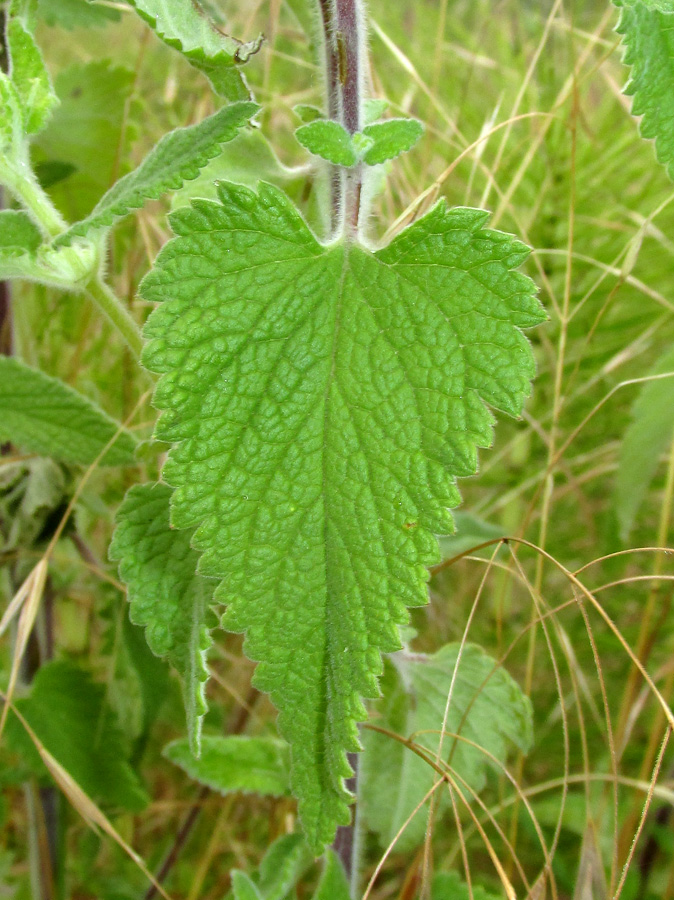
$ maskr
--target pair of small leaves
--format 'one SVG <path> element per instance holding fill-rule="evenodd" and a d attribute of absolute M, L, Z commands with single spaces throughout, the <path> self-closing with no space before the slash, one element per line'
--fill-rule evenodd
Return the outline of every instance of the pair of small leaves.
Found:
<path fill-rule="evenodd" d="M 222 580 L 215 601 L 227 604 L 224 627 L 247 633 L 245 652 L 260 663 L 254 679 L 279 708 L 279 729 L 292 747 L 292 785 L 309 841 L 316 852 L 333 839 L 336 825 L 349 821 L 346 751 L 359 749 L 357 722 L 366 716 L 361 697 L 376 695 L 382 653 L 399 649 L 398 626 L 407 620 L 405 607 L 426 603 L 426 567 L 439 558 L 435 534 L 451 531 L 450 507 L 459 501 L 453 477 L 475 472 L 477 446 L 489 446 L 493 420 L 485 403 L 517 416 L 535 370 L 529 346 L 520 330 L 544 319 L 530 280 L 514 271 L 529 250 L 510 236 L 485 229 L 486 212 L 448 209 L 443 202 L 376 254 L 357 244 L 321 245 L 281 191 L 262 183 L 258 192 L 223 183 L 219 202 L 198 201 L 170 217 L 177 238 L 166 246 L 141 287 L 144 298 L 161 303 L 147 322 L 145 364 L 162 375 L 154 400 L 162 412 L 156 436 L 174 445 L 163 473 L 171 488 L 171 522 L 201 554 L 200 571 Z M 128 563 L 142 569 L 141 554 Z M 126 531 L 125 512 L 118 529 Z"/>
<path fill-rule="evenodd" d="M 0 442 L 10 441 L 20 448 L 65 462 L 90 465 L 109 447 L 100 461 L 101 465 L 130 465 L 134 463 L 135 440 L 131 434 L 90 400 L 62 382 L 24 364 L 15 358 L 0 356 Z"/>
<path fill-rule="evenodd" d="M 370 166 L 378 165 L 395 158 L 415 145 L 423 133 L 423 126 L 418 120 L 402 118 L 378 122 L 364 126 L 362 131 L 351 136 L 341 124 L 333 120 L 317 119 L 298 128 L 295 134 L 300 144 L 311 153 L 339 166 L 352 167 L 361 161 Z"/>
<path fill-rule="evenodd" d="M 248 99 L 250 95 L 244 79 L 238 68 L 260 49 L 262 36 L 246 44 L 223 33 L 209 18 L 205 10 L 194 0 L 127 0 L 137 13 L 150 25 L 160 39 L 169 46 L 180 51 L 189 63 L 207 75 L 217 93 L 232 101 Z"/>

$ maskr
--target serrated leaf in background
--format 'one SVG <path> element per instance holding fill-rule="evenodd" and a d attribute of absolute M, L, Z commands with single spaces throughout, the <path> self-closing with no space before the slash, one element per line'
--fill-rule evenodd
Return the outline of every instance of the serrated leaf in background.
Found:
<path fill-rule="evenodd" d="M 670 177 L 674 179 L 674 2 L 670 0 L 617 0 L 616 5 L 621 7 L 621 15 L 617 30 L 622 36 L 625 47 L 624 62 L 631 67 L 630 79 L 625 89 L 626 93 L 633 96 L 632 114 L 641 117 L 640 132 L 643 138 L 654 139 L 657 159 L 665 166 Z"/>
<path fill-rule="evenodd" d="M 117 515 L 117 525 L 110 548 L 110 558 L 119 562 L 120 577 L 127 584 L 131 621 L 146 628 L 146 640 L 154 654 L 167 659 L 180 675 L 183 684 L 190 746 L 193 753 L 198 753 L 202 718 L 206 714 L 205 684 L 208 679 L 206 654 L 211 642 L 206 622 L 207 608 L 212 599 L 213 583 L 197 574 L 198 555 L 191 547 L 190 532 L 171 529 L 169 521 L 169 501 L 172 491 L 164 484 L 136 485 L 128 491 Z"/>
<path fill-rule="evenodd" d="M 38 249 L 42 241 L 40 231 L 25 212 L 10 210 L 0 210 L 0 250 L 14 250 L 31 253 Z"/>
<path fill-rule="evenodd" d="M 62 461 L 87 465 L 92 464 L 110 441 L 116 439 L 100 461 L 101 465 L 133 465 L 136 442 L 132 435 L 91 401 L 64 383 L 24 364 L 17 359 L 0 356 L 0 439 L 10 441 L 23 449 Z"/>
<path fill-rule="evenodd" d="M 148 798 L 136 774 L 127 763 L 128 756 L 123 737 L 106 701 L 104 687 L 94 682 L 88 673 L 65 661 L 57 661 L 44 664 L 34 677 L 29 697 L 16 700 L 15 704 L 46 749 L 91 798 L 113 807 L 137 811 L 146 805 Z M 46 774 L 46 770 L 30 738 L 16 717 L 11 716 L 7 723 L 6 736 L 9 746 L 21 755 L 23 763 L 37 774 Z"/>
<path fill-rule="evenodd" d="M 369 165 L 377 165 L 392 159 L 413 148 L 423 134 L 424 128 L 421 122 L 414 119 L 400 118 L 367 125 L 363 128 L 363 134 L 374 143 L 365 153 L 363 157 L 365 163 Z"/>
<path fill-rule="evenodd" d="M 132 103 L 128 109 L 133 86 L 133 74 L 130 70 L 113 65 L 105 60 L 73 65 L 62 71 L 55 78 L 55 91 L 61 102 L 47 127 L 33 143 L 37 163 L 54 162 L 75 167 L 75 172 L 55 186 L 51 194 L 68 220 L 80 220 L 90 213 L 96 203 L 123 171 L 118 171 L 120 159 L 125 159 L 133 130 L 130 125 L 135 115 Z"/>
<path fill-rule="evenodd" d="M 313 900 L 352 900 L 348 881 L 341 861 L 332 849 L 328 848 L 325 853 L 324 866 L 316 891 L 313 896 Z"/>
<path fill-rule="evenodd" d="M 452 693 L 446 731 L 456 733 L 483 748 L 499 761 L 504 763 L 510 744 L 525 753 L 532 743 L 532 712 L 529 700 L 509 674 L 477 646 L 468 643 L 463 650 Z M 446 704 L 460 644 L 448 644 L 432 656 L 403 652 L 392 657 L 383 685 L 383 699 L 379 704 L 381 715 L 376 724 L 405 737 L 414 736 L 415 741 L 433 755 L 437 753 Z M 386 847 L 438 777 L 426 762 L 404 745 L 385 735 L 365 729 L 363 735 L 365 750 L 361 766 L 359 793 L 362 813 L 368 826 L 380 836 Z M 450 760 L 451 768 L 475 791 L 480 791 L 493 764 L 480 750 L 445 734 L 442 744 L 444 761 Z M 427 826 L 428 808 L 419 811 L 396 844 L 398 851 L 408 850 L 423 841 Z M 438 801 L 446 791 L 440 790 Z"/>
<path fill-rule="evenodd" d="M 208 16 L 195 0 L 128 0 L 129 3 L 164 43 L 182 53 L 193 66 L 206 74 L 217 93 L 233 101 L 249 99 L 250 95 L 244 79 L 236 65 L 245 62 L 260 49 L 262 38 L 246 43 L 237 40 L 225 34 L 212 23 Z"/>
<path fill-rule="evenodd" d="M 112 21 L 119 21 L 121 17 L 121 12 L 102 3 L 91 2 L 91 0 L 38 0 L 38 14 L 50 25 L 56 25 L 69 29 L 91 27 L 101 27 Z"/>
<path fill-rule="evenodd" d="M 671 372 L 673 377 L 658 379 L 644 384 L 632 410 L 632 421 L 626 430 L 621 445 L 614 494 L 614 503 L 622 538 L 627 540 L 640 507 L 644 500 L 657 469 L 661 456 L 671 445 L 674 435 L 674 350 L 669 350 L 660 359 L 651 373 L 655 375 Z"/>
<path fill-rule="evenodd" d="M 246 633 L 245 653 L 259 662 L 254 683 L 270 694 L 279 711 L 279 730 L 292 747 L 292 785 L 311 847 L 316 852 L 332 840 L 337 824 L 349 822 L 346 751 L 359 749 L 357 722 L 366 716 L 360 697 L 377 695 L 382 653 L 400 648 L 398 626 L 407 620 L 406 608 L 427 602 L 425 567 L 438 560 L 437 534 L 453 530 L 447 507 L 459 503 L 454 476 L 474 473 L 478 446 L 490 445 L 493 419 L 485 403 L 517 416 L 535 373 L 531 349 L 521 330 L 544 319 L 531 280 L 511 270 L 523 263 L 529 249 L 508 235 L 486 229 L 486 212 L 447 208 L 443 202 L 376 254 L 358 245 L 321 246 L 283 193 L 262 183 L 258 192 L 223 183 L 219 203 L 198 200 L 170 217 L 177 238 L 163 249 L 140 291 L 146 300 L 162 302 L 147 321 L 145 365 L 162 375 L 154 400 L 162 411 L 156 437 L 175 444 L 163 473 L 173 488 L 170 517 L 177 528 L 193 528 L 203 573 L 224 579 L 215 597 L 227 606 L 223 627 Z"/>
<path fill-rule="evenodd" d="M 28 135 L 36 134 L 45 127 L 58 100 L 52 88 L 50 77 L 43 60 L 41 52 L 32 36 L 17 18 L 9 18 L 6 34 L 11 65 L 11 78 L 21 102 L 24 132 Z"/>
<path fill-rule="evenodd" d="M 38 458 L 4 464 L 0 470 L 0 553 L 31 547 L 39 540 L 48 521 L 66 503 L 66 479 L 62 468 L 51 460 Z"/>
<path fill-rule="evenodd" d="M 238 792 L 255 793 L 265 796 L 289 796 L 289 756 L 287 743 L 273 737 L 252 737 L 239 735 L 225 736 L 203 735 L 201 741 L 199 758 L 195 758 L 187 739 L 180 739 L 172 742 L 164 748 L 164 754 L 170 761 L 179 766 L 193 779 L 223 794 Z"/>
<path fill-rule="evenodd" d="M 300 127 L 295 131 L 295 137 L 302 146 L 311 153 L 320 157 L 334 164 L 347 167 L 355 165 L 358 157 L 353 145 L 351 137 L 344 127 L 336 121 L 323 119 L 318 119 Z"/>
<path fill-rule="evenodd" d="M 68 244 L 75 236 L 85 236 L 92 230 L 110 226 L 116 220 L 141 207 L 149 200 L 157 199 L 167 192 L 180 189 L 184 182 L 196 178 L 203 167 L 220 152 L 221 145 L 233 139 L 239 131 L 259 109 L 257 104 L 250 102 L 238 102 L 225 107 L 206 119 L 195 125 L 177 129 L 163 136 L 158 143 L 138 167 L 120 179 L 101 199 L 88 217 L 74 225 L 63 235 L 59 236 L 56 244 Z"/>

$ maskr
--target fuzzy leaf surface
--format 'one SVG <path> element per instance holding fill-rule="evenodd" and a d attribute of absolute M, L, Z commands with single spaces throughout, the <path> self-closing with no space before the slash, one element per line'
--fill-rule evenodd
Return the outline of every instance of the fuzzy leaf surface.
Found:
<path fill-rule="evenodd" d="M 59 237 L 57 244 L 68 244 L 74 237 L 84 236 L 92 230 L 112 225 L 114 221 L 143 206 L 146 201 L 157 199 L 167 192 L 180 189 L 185 181 L 195 179 L 203 167 L 220 152 L 220 147 L 237 136 L 238 132 L 259 109 L 258 105 L 252 102 L 239 102 L 227 106 L 196 125 L 177 129 L 165 135 L 136 169 L 123 177 L 104 195 L 88 217 L 71 227 L 64 235 Z"/>
<path fill-rule="evenodd" d="M 616 5 L 623 7 L 617 31 L 622 34 L 625 47 L 624 62 L 631 67 L 630 79 L 625 89 L 626 93 L 633 96 L 632 113 L 636 116 L 641 116 L 640 133 L 645 138 L 654 140 L 657 158 L 666 169 L 670 177 L 674 179 L 674 3 L 669 0 L 624 0 Z"/>
<path fill-rule="evenodd" d="M 365 163 L 369 165 L 376 165 L 395 158 L 402 153 L 411 149 L 423 135 L 424 128 L 421 122 L 413 119 L 401 118 L 364 126 L 363 133 L 366 137 L 373 141 L 373 145 L 366 151 L 363 158 Z"/>
<path fill-rule="evenodd" d="M 351 136 L 341 124 L 333 120 L 318 119 L 302 126 L 296 130 L 295 135 L 299 143 L 312 154 L 320 157 L 334 164 L 348 167 L 354 165 L 358 158 L 352 143 Z"/>
<path fill-rule="evenodd" d="M 446 735 L 442 742 L 442 757 L 459 777 L 458 786 L 470 797 L 465 781 L 474 792 L 484 788 L 487 772 L 494 764 L 479 748 L 483 748 L 500 762 L 504 763 L 510 743 L 525 753 L 532 743 L 532 705 L 512 677 L 476 645 L 464 645 L 453 689 L 445 731 L 463 736 L 474 745 Z M 413 736 L 418 744 L 429 751 L 432 758 L 437 754 L 447 699 L 457 663 L 459 644 L 448 644 L 432 656 L 403 652 L 394 656 L 383 681 L 384 697 L 380 704 L 382 716 L 376 723 L 404 737 Z M 367 731 L 364 736 L 365 750 L 361 773 L 362 811 L 370 828 L 379 834 L 385 847 L 392 840 L 437 778 L 435 771 L 421 758 L 402 744 L 379 732 Z M 399 851 L 408 850 L 422 842 L 426 832 L 427 814 L 421 809 L 395 845 Z"/>
<path fill-rule="evenodd" d="M 0 251 L 12 251 L 20 253 L 33 252 L 40 246 L 42 240 L 39 230 L 27 214 L 21 211 L 9 210 L 0 210 Z"/>
<path fill-rule="evenodd" d="M 29 451 L 67 462 L 89 465 L 93 463 L 109 441 L 118 433 L 115 443 L 109 448 L 101 461 L 101 465 L 128 465 L 134 463 L 135 438 L 91 401 L 66 384 L 24 364 L 17 359 L 0 356 L 0 440 L 9 441 Z"/>
<path fill-rule="evenodd" d="M 120 576 L 127 586 L 131 620 L 137 625 L 145 626 L 148 645 L 155 655 L 167 659 L 181 677 L 186 707 L 189 742 L 192 753 L 199 753 L 201 722 L 206 712 L 205 686 L 208 676 L 206 654 L 211 642 L 206 616 L 214 585 L 196 572 L 198 555 L 190 546 L 191 532 L 172 529 L 169 522 L 169 503 L 171 491 L 165 484 L 155 483 L 134 486 L 127 493 L 117 515 L 117 525 L 109 551 L 110 558 L 119 562 Z"/>
<path fill-rule="evenodd" d="M 287 796 L 289 792 L 289 761 L 287 743 L 276 738 L 231 735 L 227 736 L 202 736 L 199 759 L 194 757 L 188 741 L 181 739 L 172 742 L 164 748 L 164 755 L 172 762 L 184 770 L 191 778 L 223 794 L 236 792 L 255 793 L 265 796 Z"/>
<path fill-rule="evenodd" d="M 18 18 L 10 18 L 7 27 L 7 41 L 11 65 L 11 78 L 21 102 L 24 132 L 29 135 L 41 131 L 47 123 L 52 110 L 58 101 L 52 89 L 51 80 L 40 51 L 33 37 L 24 27 Z"/>
<path fill-rule="evenodd" d="M 200 570 L 223 579 L 215 597 L 228 607 L 222 624 L 231 631 L 246 631 L 245 653 L 260 663 L 254 679 L 279 709 L 279 730 L 292 746 L 292 783 L 309 843 L 316 852 L 333 839 L 336 824 L 349 822 L 346 751 L 359 749 L 357 722 L 366 717 L 361 697 L 377 695 L 382 653 L 399 649 L 398 625 L 407 621 L 406 607 L 426 604 L 426 567 L 438 560 L 437 534 L 453 530 L 448 508 L 460 500 L 453 478 L 475 472 L 477 447 L 490 445 L 493 419 L 485 403 L 517 416 L 535 372 L 531 349 L 521 330 L 543 319 L 531 280 L 513 270 L 525 260 L 529 250 L 510 236 L 485 228 L 487 213 L 470 209 L 449 210 L 443 202 L 376 254 L 357 244 L 320 245 L 283 192 L 263 183 L 258 191 L 223 183 L 219 202 L 197 201 L 170 217 L 176 238 L 163 249 L 141 288 L 145 300 L 161 302 L 146 324 L 145 365 L 162 375 L 154 397 L 161 414 L 156 437 L 174 444 L 163 474 L 173 488 L 171 521 L 177 528 L 197 528 L 192 543 L 202 554 Z"/>
<path fill-rule="evenodd" d="M 215 27 L 205 12 L 195 0 L 128 0 L 129 3 L 165 44 L 181 52 L 193 66 L 206 74 L 217 93 L 231 100 L 245 100 L 249 98 L 249 92 L 242 75 L 236 65 L 244 62 L 258 50 L 261 44 L 261 37 L 249 43 L 243 43 L 223 33 Z"/>

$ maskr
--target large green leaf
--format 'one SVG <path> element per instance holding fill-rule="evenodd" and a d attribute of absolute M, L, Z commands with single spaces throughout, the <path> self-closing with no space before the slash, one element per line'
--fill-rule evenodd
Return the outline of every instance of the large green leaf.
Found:
<path fill-rule="evenodd" d="M 614 500 L 622 537 L 627 540 L 638 511 L 646 495 L 657 468 L 661 456 L 668 448 L 674 438 L 674 419 L 672 399 L 674 395 L 674 350 L 669 350 L 660 359 L 651 373 L 657 376 L 672 372 L 672 377 L 656 379 L 644 385 L 632 411 L 632 421 L 626 430 L 620 450 L 619 462 L 615 485 Z"/>
<path fill-rule="evenodd" d="M 640 130 L 643 137 L 654 139 L 658 160 L 666 167 L 670 177 L 674 178 L 674 2 L 670 0 L 617 0 L 616 5 L 623 7 L 617 31 L 623 35 L 625 49 L 624 62 L 631 67 L 631 76 L 625 92 L 634 96 L 632 108 L 633 115 L 641 116 Z"/>
<path fill-rule="evenodd" d="M 237 65 L 246 62 L 251 55 L 257 52 L 261 44 L 261 38 L 248 43 L 243 43 L 225 34 L 217 28 L 196 0 L 128 0 L 129 3 L 150 26 L 164 43 L 180 51 L 192 65 L 207 75 L 217 93 L 231 100 L 248 100 L 249 92 Z"/>
<path fill-rule="evenodd" d="M 289 764 L 287 744 L 276 738 L 233 735 L 229 736 L 205 736 L 201 738 L 200 755 L 195 759 L 188 741 L 181 739 L 172 742 L 164 748 L 164 754 L 170 761 L 179 766 L 192 778 L 223 794 L 236 792 L 255 793 L 266 796 L 283 796 L 289 794 Z"/>
<path fill-rule="evenodd" d="M 446 728 L 447 732 L 460 735 L 478 747 L 446 735 L 442 742 L 442 757 L 474 791 L 482 790 L 491 763 L 480 747 L 500 761 L 505 761 L 509 743 L 526 752 L 532 742 L 532 715 L 530 702 L 513 679 L 476 645 L 464 646 L 454 683 Z M 404 737 L 410 736 L 434 758 L 437 753 L 447 700 L 457 662 L 458 644 L 448 644 L 433 655 L 401 653 L 394 656 L 383 683 L 384 696 L 377 724 Z M 361 810 L 369 827 L 377 832 L 386 847 L 439 776 L 430 765 L 400 742 L 378 732 L 367 731 L 364 736 L 365 750 L 361 772 Z M 427 822 L 427 810 L 421 809 L 396 844 L 398 850 L 408 849 L 424 840 Z M 436 799 L 446 797 L 446 791 L 441 791 Z"/>
<path fill-rule="evenodd" d="M 67 244 L 76 236 L 85 236 L 92 230 L 108 226 L 134 209 L 142 207 L 146 201 L 158 198 L 168 191 L 177 190 L 187 181 L 196 178 L 203 167 L 219 153 L 221 145 L 233 139 L 259 108 L 254 102 L 240 102 L 229 105 L 196 125 L 178 129 L 165 135 L 136 169 L 122 178 L 103 196 L 89 216 L 69 229 L 57 242 Z"/>
<path fill-rule="evenodd" d="M 147 642 L 155 655 L 166 658 L 177 671 L 183 683 L 190 745 L 193 753 L 199 753 L 201 722 L 206 711 L 205 686 L 208 676 L 206 653 L 211 643 L 206 617 L 214 585 L 196 572 L 198 555 L 190 546 L 191 533 L 170 528 L 169 520 L 169 502 L 171 491 L 165 484 L 137 485 L 128 491 L 117 515 L 117 526 L 109 552 L 111 559 L 120 561 L 120 576 L 127 585 L 131 619 L 135 624 L 146 627 Z"/>
<path fill-rule="evenodd" d="M 518 415 L 535 369 L 530 347 L 521 330 L 543 319 L 531 280 L 511 270 L 523 262 L 529 250 L 510 236 L 484 228 L 488 214 L 470 209 L 449 210 L 443 202 L 376 254 L 357 244 L 320 245 L 282 191 L 263 183 L 257 192 L 223 183 L 219 202 L 196 201 L 170 218 L 177 238 L 166 246 L 140 289 L 145 300 L 163 301 L 147 323 L 145 365 L 162 375 L 154 399 L 162 414 L 156 435 L 175 444 L 163 473 L 173 487 L 172 524 L 178 528 L 197 528 L 192 543 L 202 554 L 200 570 L 223 579 L 216 598 L 228 605 L 223 626 L 247 634 L 245 650 L 259 664 L 255 684 L 269 692 L 280 713 L 279 728 L 292 747 L 292 785 L 311 847 L 318 850 L 332 839 L 337 824 L 349 821 L 346 751 L 359 749 L 357 721 L 365 717 L 361 696 L 376 696 L 382 653 L 399 649 L 398 625 L 407 619 L 406 607 L 426 603 L 426 567 L 439 559 L 435 534 L 452 531 L 449 508 L 460 501 L 453 476 L 474 473 L 478 446 L 490 445 L 493 419 L 485 404 Z"/>
<path fill-rule="evenodd" d="M 89 674 L 67 662 L 57 661 L 42 666 L 34 678 L 29 697 L 14 701 L 16 706 L 44 746 L 67 771 L 88 795 L 109 805 L 134 810 L 142 809 L 148 801 L 136 775 L 127 762 L 128 756 L 121 733 L 106 700 L 104 687 L 95 683 Z M 10 718 L 7 727 L 7 738 L 11 747 L 19 752 L 24 763 L 37 773 L 46 774 L 38 752 L 17 718 Z"/>
<path fill-rule="evenodd" d="M 86 216 L 119 175 L 119 163 L 126 158 L 136 116 L 135 105 L 131 100 L 133 85 L 133 72 L 104 61 L 70 65 L 56 76 L 54 84 L 60 103 L 47 127 L 34 142 L 36 162 L 60 163 L 74 169 L 71 175 L 55 186 L 52 194 L 59 207 L 69 220 L 78 220 Z"/>
<path fill-rule="evenodd" d="M 111 440 L 116 439 L 101 460 L 101 465 L 126 465 L 134 463 L 135 438 L 92 402 L 62 382 L 28 366 L 14 358 L 0 356 L 0 439 L 10 441 L 24 449 L 60 460 L 87 465 L 92 464 Z"/>
<path fill-rule="evenodd" d="M 110 21 L 118 21 L 121 16 L 120 11 L 100 3 L 92 2 L 92 0 L 38 0 L 38 12 L 49 25 L 57 25 L 70 29 L 81 27 L 97 27 L 105 25 Z"/>

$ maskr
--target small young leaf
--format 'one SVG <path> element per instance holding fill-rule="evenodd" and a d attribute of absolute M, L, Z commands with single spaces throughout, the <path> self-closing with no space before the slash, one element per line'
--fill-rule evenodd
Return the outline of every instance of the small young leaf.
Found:
<path fill-rule="evenodd" d="M 366 126 L 371 124 L 379 120 L 389 107 L 389 103 L 386 99 L 368 98 L 363 102 L 363 119 Z"/>
<path fill-rule="evenodd" d="M 50 25 L 57 25 L 67 29 L 90 27 L 100 27 L 111 21 L 118 21 L 121 17 L 120 11 L 100 3 L 91 2 L 91 0 L 38 0 L 38 13 Z"/>
<path fill-rule="evenodd" d="M 64 383 L 28 366 L 14 358 L 0 356 L 0 439 L 9 441 L 27 450 L 63 461 L 88 465 L 93 463 L 109 441 L 117 435 L 115 442 L 107 451 L 100 464 L 105 465 L 133 465 L 136 441 L 130 434 L 91 401 Z"/>
<path fill-rule="evenodd" d="M 45 127 L 54 107 L 59 102 L 52 89 L 51 80 L 40 51 L 32 36 L 18 19 L 10 18 L 7 27 L 7 40 L 11 66 L 11 78 L 21 102 L 24 132 L 29 135 L 37 133 Z"/>
<path fill-rule="evenodd" d="M 530 702 L 513 679 L 476 645 L 465 645 L 454 684 L 446 731 L 461 735 L 486 750 L 501 762 L 505 761 L 509 741 L 525 753 L 532 742 L 532 715 Z M 447 699 L 457 659 L 459 644 L 448 644 L 432 656 L 405 652 L 394 655 L 384 681 L 384 699 L 378 724 L 405 737 L 414 735 L 417 742 L 434 756 L 437 752 Z M 363 736 L 365 751 L 361 767 L 361 810 L 369 826 L 379 834 L 384 845 L 389 843 L 437 778 L 435 771 L 422 759 L 398 742 L 380 733 L 366 730 Z M 446 734 L 442 742 L 444 760 L 450 760 L 451 768 L 476 791 L 481 791 L 492 763 L 480 750 Z M 428 817 L 422 809 L 412 820 L 396 844 L 398 850 L 408 849 L 423 841 Z"/>
<path fill-rule="evenodd" d="M 640 131 L 643 138 L 654 139 L 657 158 L 666 168 L 670 177 L 674 179 L 674 3 L 669 0 L 623 0 L 615 4 L 622 7 L 620 21 L 616 31 L 623 35 L 625 48 L 624 62 L 631 67 L 631 77 L 624 92 L 633 96 L 632 114 L 641 116 Z"/>
<path fill-rule="evenodd" d="M 16 706 L 45 747 L 88 795 L 109 805 L 137 811 L 145 806 L 148 798 L 128 762 L 123 740 L 105 697 L 105 687 L 94 682 L 89 674 L 66 662 L 58 661 L 44 664 L 35 676 L 29 697 L 15 701 Z M 10 718 L 7 727 L 7 740 L 11 747 L 21 754 L 23 761 L 37 774 L 43 774 L 45 770 L 38 754 L 24 728 L 16 718 Z"/>
<path fill-rule="evenodd" d="M 654 375 L 672 373 L 672 377 L 658 379 L 644 384 L 632 410 L 632 421 L 626 431 L 622 442 L 615 485 L 614 501 L 622 538 L 626 540 L 655 473 L 661 456 L 668 448 L 674 438 L 674 423 L 672 419 L 672 398 L 674 394 L 674 350 L 669 350 L 660 359 L 652 371 Z"/>
<path fill-rule="evenodd" d="M 501 897 L 487 892 L 482 886 L 472 883 L 471 890 L 455 871 L 444 873 L 437 873 L 433 879 L 431 891 L 431 900 L 501 900 Z"/>
<path fill-rule="evenodd" d="M 401 118 L 368 125 L 363 128 L 363 134 L 372 140 L 373 144 L 365 153 L 363 158 L 365 163 L 369 165 L 376 165 L 395 158 L 402 153 L 411 149 L 417 142 L 423 134 L 424 128 L 421 122 L 411 119 Z"/>
<path fill-rule="evenodd" d="M 282 836 L 272 843 L 261 862 L 259 869 L 259 886 L 265 900 L 286 900 L 290 892 L 312 860 L 305 840 L 301 834 L 289 834 Z"/>
<path fill-rule="evenodd" d="M 311 848 L 318 852 L 350 818 L 344 780 L 350 773 L 345 751 L 359 749 L 357 722 L 366 716 L 360 697 L 376 695 L 382 653 L 399 649 L 398 625 L 407 621 L 406 607 L 427 603 L 426 568 L 438 560 L 436 533 L 452 532 L 449 508 L 460 500 L 453 478 L 474 473 L 478 446 L 490 445 L 493 420 L 486 403 L 517 416 L 535 371 L 530 347 L 521 330 L 544 319 L 532 281 L 513 270 L 526 259 L 529 249 L 508 235 L 485 228 L 487 213 L 438 205 L 376 254 L 356 243 L 319 244 L 287 197 L 272 185 L 260 184 L 259 193 L 227 183 L 220 185 L 220 202 L 196 201 L 170 217 L 177 238 L 164 247 L 140 289 L 145 300 L 161 302 L 146 324 L 145 365 L 161 375 L 154 402 L 162 411 L 156 437 L 175 443 L 163 472 L 172 487 L 171 518 L 176 528 L 194 528 L 202 572 L 223 579 L 216 596 L 227 606 L 223 627 L 247 633 L 245 651 L 259 663 L 254 679 L 279 708 L 279 732 L 291 743 L 293 788 Z"/>
<path fill-rule="evenodd" d="M 245 100 L 249 98 L 249 91 L 236 65 L 244 63 L 260 49 L 262 37 L 244 44 L 218 30 L 195 0 L 173 0 L 169 3 L 164 0 L 127 0 L 164 43 L 180 51 L 193 66 L 207 75 L 217 93 L 231 100 Z"/>
<path fill-rule="evenodd" d="M 357 161 L 357 155 L 352 143 L 350 135 L 340 123 L 332 120 L 318 119 L 297 129 L 295 135 L 299 143 L 312 154 L 320 157 L 334 164 L 348 167 L 354 165 Z"/>
<path fill-rule="evenodd" d="M 134 209 L 140 208 L 148 200 L 158 199 L 166 192 L 179 189 L 185 181 L 196 178 L 203 167 L 219 153 L 221 145 L 233 139 L 259 108 L 254 102 L 239 102 L 225 107 L 198 124 L 175 130 L 165 135 L 136 169 L 119 180 L 101 199 L 88 217 L 70 228 L 66 233 L 58 238 L 56 244 L 69 244 L 75 236 L 85 236 L 92 230 L 108 226 Z"/>
<path fill-rule="evenodd" d="M 242 870 L 232 870 L 231 874 L 232 888 L 234 896 L 234 900 L 265 900 L 253 881 Z"/>
<path fill-rule="evenodd" d="M 352 900 L 348 880 L 342 862 L 330 847 L 326 852 L 323 872 L 316 890 L 313 896 L 313 900 Z"/>
<path fill-rule="evenodd" d="M 12 249 L 22 252 L 32 253 L 40 246 L 42 239 L 39 230 L 27 214 L 21 211 L 7 210 L 0 210 L 0 250 Z"/>
<path fill-rule="evenodd" d="M 164 747 L 164 754 L 170 761 L 179 766 L 193 779 L 223 794 L 236 792 L 255 793 L 265 796 L 285 796 L 289 794 L 289 766 L 288 747 L 285 742 L 269 737 L 234 736 L 202 736 L 200 758 L 195 758 L 186 739 L 179 739 Z"/>
<path fill-rule="evenodd" d="M 321 120 L 325 119 L 325 114 L 321 109 L 315 106 L 307 104 L 298 104 L 293 107 L 293 110 L 303 124 L 307 124 L 317 120 Z"/>
<path fill-rule="evenodd" d="M 185 698 L 189 742 L 192 753 L 199 753 L 201 722 L 206 712 L 205 684 L 208 679 L 206 653 L 211 643 L 206 621 L 207 609 L 212 597 L 212 584 L 196 572 L 198 555 L 191 547 L 191 533 L 172 529 L 169 522 L 169 502 L 171 491 L 165 484 L 134 485 L 127 493 L 117 515 L 117 525 L 109 551 L 110 558 L 119 562 L 120 577 L 127 584 L 131 619 L 136 625 L 145 626 L 148 645 L 155 655 L 166 658 L 181 676 Z"/>

